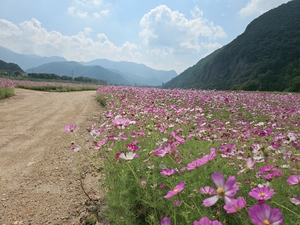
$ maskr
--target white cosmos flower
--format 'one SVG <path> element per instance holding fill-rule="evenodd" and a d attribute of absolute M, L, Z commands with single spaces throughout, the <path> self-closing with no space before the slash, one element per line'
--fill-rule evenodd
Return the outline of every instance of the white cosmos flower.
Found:
<path fill-rule="evenodd" d="M 126 153 L 127 154 L 121 153 L 119 157 L 120 158 L 121 158 L 125 160 L 132 160 L 136 155 L 136 153 L 130 152 Z"/>

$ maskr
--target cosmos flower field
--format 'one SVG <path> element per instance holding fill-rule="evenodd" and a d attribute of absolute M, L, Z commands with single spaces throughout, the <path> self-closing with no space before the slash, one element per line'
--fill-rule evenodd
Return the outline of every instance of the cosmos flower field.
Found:
<path fill-rule="evenodd" d="M 0 99 L 12 96 L 14 93 L 14 84 L 12 80 L 8 79 L 6 79 L 0 78 Z"/>
<path fill-rule="evenodd" d="M 94 140 L 95 146 L 104 158 L 106 175 L 104 180 L 107 196 L 108 209 L 104 212 L 112 224 L 192 224 L 196 225 L 209 224 L 300 224 L 300 193 L 300 95 L 287 93 L 236 92 L 192 90 L 169 90 L 149 88 L 107 86 L 97 89 L 98 98 L 105 106 L 105 122 L 101 124 L 94 124 L 87 129 Z"/>

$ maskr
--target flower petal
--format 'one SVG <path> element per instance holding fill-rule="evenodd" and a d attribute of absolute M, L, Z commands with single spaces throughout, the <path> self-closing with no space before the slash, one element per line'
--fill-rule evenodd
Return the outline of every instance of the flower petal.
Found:
<path fill-rule="evenodd" d="M 217 172 L 213 173 L 211 176 L 213 181 L 217 188 L 218 188 L 220 187 L 224 189 L 224 185 L 225 181 L 224 180 L 224 176 L 221 174 L 223 173 Z"/>
<path fill-rule="evenodd" d="M 204 206 L 209 207 L 213 205 L 218 201 L 219 197 L 219 195 L 215 195 L 213 196 L 208 198 L 203 201 Z"/>

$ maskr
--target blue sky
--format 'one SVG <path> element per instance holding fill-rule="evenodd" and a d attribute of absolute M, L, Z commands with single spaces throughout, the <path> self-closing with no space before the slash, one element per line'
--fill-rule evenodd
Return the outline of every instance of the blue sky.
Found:
<path fill-rule="evenodd" d="M 254 19 L 263 13 L 269 10 L 289 1 L 290 0 L 111 0 L 25 0 L 0 0 L 0 45 L 18 53 L 27 54 L 36 54 L 42 56 L 62 56 L 68 60 L 81 61 L 88 61 L 99 58 L 103 58 L 115 61 L 126 61 L 142 63 L 154 69 L 175 70 L 178 74 L 196 63 L 202 58 L 217 49 L 229 43 L 239 35 L 243 33 L 247 25 Z"/>

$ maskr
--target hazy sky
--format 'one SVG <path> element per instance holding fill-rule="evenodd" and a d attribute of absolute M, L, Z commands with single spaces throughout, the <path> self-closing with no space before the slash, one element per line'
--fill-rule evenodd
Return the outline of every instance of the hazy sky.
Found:
<path fill-rule="evenodd" d="M 81 61 L 88 61 L 98 58 L 104 58 L 116 61 L 130 61 L 144 64 L 155 69 L 174 70 L 179 73 L 193 65 L 205 56 L 220 47 L 229 43 L 244 31 L 246 27 L 254 18 L 271 9 L 289 1 L 290 0 L 109 0 L 0 0 L 0 45 L 18 53 L 29 54 L 36 54 L 42 56 L 62 56 L 68 60 Z"/>

